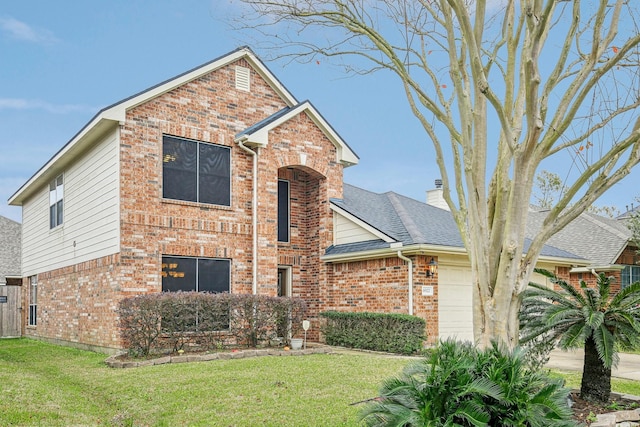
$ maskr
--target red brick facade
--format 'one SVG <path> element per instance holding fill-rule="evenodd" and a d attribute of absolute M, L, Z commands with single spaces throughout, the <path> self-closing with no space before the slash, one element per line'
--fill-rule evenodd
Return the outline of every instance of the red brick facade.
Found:
<path fill-rule="evenodd" d="M 37 327 L 26 327 L 26 335 L 96 347 L 120 348 L 116 309 L 118 301 L 125 296 L 161 291 L 161 267 L 163 255 L 220 258 L 231 259 L 231 293 L 252 293 L 252 156 L 241 149 L 234 139 L 238 133 L 288 106 L 280 97 L 245 60 L 240 60 L 183 85 L 127 111 L 126 120 L 120 127 L 120 254 L 38 275 L 38 297 L 39 317 Z M 342 196 L 343 165 L 337 161 L 337 148 L 304 111 L 272 130 L 266 147 L 258 149 L 258 294 L 277 295 L 278 266 L 291 268 L 292 295 L 302 297 L 308 302 L 313 319 L 322 305 L 319 289 L 327 286 L 327 267 L 319 258 L 332 242 L 334 228 L 328 199 Z M 228 146 L 231 150 L 231 207 L 217 206 L 162 199 L 162 138 L 164 134 Z M 277 190 L 278 178 L 290 181 L 290 242 L 277 242 Z M 251 88 L 249 92 L 236 89 L 234 71 L 237 64 L 251 69 Z M 25 292 L 25 308 L 29 293 Z"/>
<path fill-rule="evenodd" d="M 359 312 L 374 312 L 409 313 L 409 292 L 408 288 L 409 278 L 408 263 L 397 257 L 386 258 L 331 264 L 328 285 L 322 292 L 324 310 L 329 310 Z M 438 332 L 438 284 L 437 275 L 427 278 L 426 273 L 432 257 L 420 256 L 410 256 L 413 263 L 413 314 L 425 319 L 427 324 L 427 342 L 432 343 L 437 342 Z M 433 295 L 422 296 L 422 286 L 432 286 Z"/>

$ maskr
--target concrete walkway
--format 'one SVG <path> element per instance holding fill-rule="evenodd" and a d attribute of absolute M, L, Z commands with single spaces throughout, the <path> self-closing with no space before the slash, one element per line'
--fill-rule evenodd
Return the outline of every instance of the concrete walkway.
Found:
<path fill-rule="evenodd" d="M 552 351 L 549 361 L 545 367 L 561 370 L 574 371 L 583 371 L 584 351 L 581 349 L 568 351 L 556 350 Z M 640 355 L 624 353 L 619 353 L 620 360 L 617 367 L 612 369 L 612 376 L 614 377 L 640 381 Z"/>

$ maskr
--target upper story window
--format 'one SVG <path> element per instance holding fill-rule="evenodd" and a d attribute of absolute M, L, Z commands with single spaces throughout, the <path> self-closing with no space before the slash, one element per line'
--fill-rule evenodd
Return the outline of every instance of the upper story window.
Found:
<path fill-rule="evenodd" d="M 628 286 L 636 282 L 640 282 L 640 266 L 628 265 L 621 271 L 621 288 L 623 289 Z"/>
<path fill-rule="evenodd" d="M 63 224 L 64 190 L 64 182 L 63 175 L 61 174 L 51 181 L 49 187 L 49 201 L 50 199 L 49 208 L 50 228 L 52 229 Z"/>
<path fill-rule="evenodd" d="M 230 148 L 205 142 L 164 135 L 163 140 L 163 198 L 226 206 L 230 206 L 231 200 Z"/>
<path fill-rule="evenodd" d="M 283 180 L 278 180 L 278 219 L 277 226 L 278 242 L 289 242 L 290 238 L 290 185 L 289 181 Z"/>

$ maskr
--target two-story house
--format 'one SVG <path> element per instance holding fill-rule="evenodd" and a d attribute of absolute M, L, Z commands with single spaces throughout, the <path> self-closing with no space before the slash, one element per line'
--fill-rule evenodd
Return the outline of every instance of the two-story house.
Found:
<path fill-rule="evenodd" d="M 409 313 L 426 318 L 430 343 L 445 335 L 471 339 L 470 266 L 460 237 L 449 211 L 392 193 L 378 194 L 343 184 L 343 168 L 357 164 L 359 158 L 310 102 L 299 102 L 248 48 L 241 48 L 101 110 L 10 198 L 9 204 L 22 206 L 23 335 L 76 346 L 111 351 L 121 347 L 116 306 L 122 298 L 152 292 L 189 290 L 303 297 L 309 306 L 313 339 L 318 337 L 318 313 L 325 310 L 343 310 Z M 587 261 L 567 251 L 546 247 L 540 259 L 541 266 L 554 269 L 588 265 Z"/>
<path fill-rule="evenodd" d="M 25 335 L 61 342 L 106 349 L 121 347 L 116 310 L 120 298 L 148 292 L 187 290 L 300 296 L 308 300 L 312 310 L 317 310 L 318 283 L 327 280 L 326 267 L 319 259 L 333 239 L 329 199 L 342 197 L 343 168 L 358 163 L 358 157 L 309 102 L 299 102 L 249 49 L 244 47 L 103 109 L 10 198 L 9 203 L 23 208 L 23 258 Z"/>

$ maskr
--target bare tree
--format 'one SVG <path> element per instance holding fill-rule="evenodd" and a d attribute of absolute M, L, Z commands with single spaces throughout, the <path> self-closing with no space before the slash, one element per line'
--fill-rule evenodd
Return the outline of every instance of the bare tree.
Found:
<path fill-rule="evenodd" d="M 260 33 L 258 38 L 271 44 L 278 56 L 313 62 L 319 56 L 337 59 L 353 74 L 386 70 L 396 75 L 412 111 L 433 144 L 444 186 L 444 196 L 458 224 L 468 254 L 473 274 L 474 336 L 482 347 L 495 338 L 513 346 L 518 343 L 518 313 L 522 294 L 545 242 L 587 208 L 606 190 L 623 178 L 640 161 L 640 133 L 635 122 L 638 106 L 638 59 L 640 38 L 635 2 L 627 0 L 591 1 L 565 0 L 240 0 L 248 9 L 239 20 L 243 29 Z M 525 224 L 535 176 L 543 161 L 567 154 L 574 173 L 562 196 L 552 206 L 540 232 L 524 252 Z"/>

